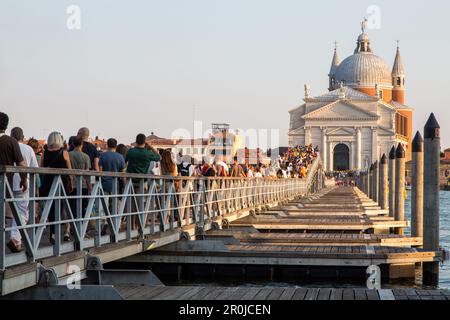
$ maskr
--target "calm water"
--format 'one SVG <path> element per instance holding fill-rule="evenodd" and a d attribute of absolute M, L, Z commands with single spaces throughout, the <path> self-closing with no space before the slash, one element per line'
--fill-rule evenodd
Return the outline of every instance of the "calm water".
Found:
<path fill-rule="evenodd" d="M 450 249 L 450 191 L 441 191 L 440 196 L 440 242 L 441 246 L 447 249 Z M 440 273 L 440 288 L 450 289 L 450 261 L 448 261 L 443 265 L 441 266 Z M 410 192 L 408 192 L 408 198 L 405 204 L 405 214 L 410 221 L 411 217 L 410 201 L 411 199 Z M 409 228 L 404 231 L 408 234 L 410 234 Z"/>
<path fill-rule="evenodd" d="M 194 281 L 185 281 L 170 283 L 165 284 L 182 285 L 216 286 L 258 286 L 281 287 L 361 287 L 364 285 L 360 282 L 353 283 L 349 282 L 332 284 L 328 281 L 324 280 L 324 282 L 298 283 L 293 282 L 289 283 L 281 282 L 253 282 L 231 281 L 212 282 Z M 441 215 L 440 226 L 441 246 L 450 249 L 450 192 L 441 191 L 440 196 L 440 205 Z M 440 288 L 450 290 L 450 262 L 446 262 L 446 264 L 442 265 L 440 271 Z M 397 281 L 390 283 L 383 283 L 383 288 L 419 287 L 419 285 L 410 280 L 402 282 Z M 409 221 L 411 216 L 410 201 L 410 193 L 408 193 L 408 197 L 405 203 L 405 213 Z M 411 234 L 409 228 L 404 230 L 407 235 Z M 420 278 L 420 273 L 419 275 L 415 278 Z"/>

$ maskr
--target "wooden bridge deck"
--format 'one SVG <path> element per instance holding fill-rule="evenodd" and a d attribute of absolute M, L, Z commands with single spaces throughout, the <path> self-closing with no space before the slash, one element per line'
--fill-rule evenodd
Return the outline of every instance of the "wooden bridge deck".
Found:
<path fill-rule="evenodd" d="M 341 187 L 325 190 L 312 196 L 288 203 L 270 211 L 248 216 L 231 222 L 229 229 L 208 231 L 201 245 L 196 242 L 184 245 L 171 245 L 157 249 L 150 253 L 127 258 L 125 261 L 155 263 L 192 264 L 233 264 L 279 266 L 330 266 L 343 267 L 347 266 L 366 267 L 372 265 L 414 265 L 415 263 L 437 261 L 441 259 L 439 252 L 429 252 L 415 248 L 422 246 L 422 239 L 390 234 L 392 228 L 402 228 L 408 225 L 407 221 L 395 221 L 384 214 L 369 217 L 365 212 L 365 206 L 377 209 L 373 201 L 369 200 L 355 188 Z M 319 205 L 321 216 L 316 213 L 312 214 L 306 210 L 299 208 L 299 204 Z M 342 204 L 346 206 L 345 210 L 350 210 L 349 215 L 339 211 Z M 409 268 L 409 277 L 414 275 Z M 295 213 L 291 214 L 291 208 L 295 208 Z"/>
<path fill-rule="evenodd" d="M 226 245 L 224 250 L 185 249 L 179 249 L 161 248 L 146 254 L 125 258 L 129 262 L 164 263 L 193 264 L 233 264 L 279 266 L 287 265 L 296 266 L 356 266 L 365 267 L 375 264 L 399 264 L 438 261 L 440 257 L 434 252 L 424 252 L 413 248 L 385 246 L 358 246 L 294 245 L 281 245 L 242 244 L 238 245 Z"/>
<path fill-rule="evenodd" d="M 232 228 L 227 230 L 213 231 L 208 233 L 207 239 L 223 239 L 226 241 L 227 237 L 234 239 L 244 244 L 248 243 L 261 244 L 295 244 L 332 245 L 336 246 L 347 245 L 371 245 L 394 246 L 422 246 L 422 238 L 416 237 L 406 237 L 398 235 L 388 234 L 370 234 L 326 233 L 258 233 L 260 232 L 250 233 L 247 231 L 234 231 Z"/>
<path fill-rule="evenodd" d="M 129 300 L 240 300 L 266 300 L 270 301 L 281 300 L 450 300 L 450 291 L 437 290 L 393 289 L 371 290 L 360 288 L 305 288 L 283 287 L 213 287 L 191 286 L 169 286 L 155 287 L 130 285 L 132 286 L 116 286 L 115 288 L 124 299 Z"/>
<path fill-rule="evenodd" d="M 231 227 L 254 227 L 259 230 L 319 230 L 365 232 L 370 230 L 379 231 L 385 231 L 391 228 L 403 228 L 408 227 L 408 221 L 396 221 L 388 216 L 388 210 L 383 210 L 374 202 L 353 188 L 341 188 L 326 190 L 320 193 L 304 199 L 289 203 L 281 207 L 275 208 L 255 216 L 249 216 L 243 219 L 238 219 L 231 224 Z"/>

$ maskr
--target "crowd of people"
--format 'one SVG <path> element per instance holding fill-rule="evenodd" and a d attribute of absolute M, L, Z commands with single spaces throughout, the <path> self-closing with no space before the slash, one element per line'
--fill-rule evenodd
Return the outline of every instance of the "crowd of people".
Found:
<path fill-rule="evenodd" d="M 305 178 L 307 175 L 309 166 L 310 166 L 318 154 L 318 146 L 314 147 L 310 144 L 305 146 L 297 146 L 289 148 L 287 152 L 279 158 L 279 165 L 278 176 L 297 178 Z"/>
<path fill-rule="evenodd" d="M 100 152 L 95 145 L 90 142 L 90 130 L 84 127 L 79 129 L 76 135 L 70 137 L 67 142 L 60 132 L 51 132 L 47 138 L 46 145 L 42 147 L 36 139 L 29 139 L 26 143 L 23 130 L 18 127 L 13 128 L 8 136 L 6 132 L 9 122 L 9 116 L 0 112 L 0 165 L 39 168 L 71 169 L 87 171 L 124 172 L 134 174 L 145 174 L 150 176 L 217 177 L 262 178 L 266 177 L 279 178 L 304 178 L 307 174 L 308 167 L 317 155 L 318 150 L 310 145 L 301 147 L 290 148 L 286 154 L 279 156 L 278 161 L 270 165 L 259 163 L 255 165 L 239 163 L 238 158 L 234 157 L 232 163 L 226 163 L 223 157 L 207 158 L 200 163 L 195 163 L 194 159 L 187 155 L 180 153 L 176 155 L 169 149 L 155 149 L 146 142 L 146 135 L 138 133 L 132 148 L 119 144 L 115 138 L 107 139 L 107 148 L 106 152 Z M 24 223 L 29 220 L 29 178 L 27 174 L 8 175 L 8 180 L 12 188 L 13 195 L 6 196 L 24 200 L 16 201 L 16 208 Z M 21 237 L 9 204 L 6 213 L 12 228 L 7 246 L 13 252 L 23 251 Z M 53 182 L 53 175 L 38 175 L 36 189 L 41 197 L 48 197 L 51 193 Z M 79 181 L 72 181 L 73 177 L 69 175 L 62 175 L 61 179 L 65 193 L 70 196 L 79 195 L 77 188 Z M 81 195 L 90 195 L 95 178 L 85 175 L 81 182 Z M 112 194 L 114 189 L 113 179 L 106 175 L 100 180 L 105 194 Z M 138 179 L 133 179 L 133 187 L 137 194 L 143 193 L 142 186 Z M 55 243 L 55 225 L 50 223 L 50 242 Z M 71 237 L 70 224 L 66 225 L 64 236 L 64 240 L 69 241 Z M 55 205 L 50 208 L 48 219 L 52 223 L 55 219 Z M 72 197 L 69 201 L 73 213 L 77 210 L 77 201 Z M 82 198 L 82 212 L 86 211 L 88 204 L 88 198 Z M 124 181 L 119 180 L 119 188 L 123 188 Z M 101 230 L 103 235 L 106 231 L 106 223 Z"/>

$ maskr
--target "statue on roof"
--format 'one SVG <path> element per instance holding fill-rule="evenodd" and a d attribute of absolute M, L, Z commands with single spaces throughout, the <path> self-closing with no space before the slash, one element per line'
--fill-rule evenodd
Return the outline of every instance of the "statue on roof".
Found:
<path fill-rule="evenodd" d="M 304 86 L 305 98 L 308 98 L 310 96 L 310 92 L 311 88 L 310 85 L 306 84 Z"/>
<path fill-rule="evenodd" d="M 361 23 L 361 29 L 363 34 L 365 34 L 367 29 L 368 21 L 367 17 L 366 19 L 365 17 L 364 19 Z"/>

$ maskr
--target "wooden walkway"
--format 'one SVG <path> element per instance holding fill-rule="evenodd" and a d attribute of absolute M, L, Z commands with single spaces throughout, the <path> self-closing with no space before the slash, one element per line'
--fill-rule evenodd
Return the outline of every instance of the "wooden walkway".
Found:
<path fill-rule="evenodd" d="M 222 239 L 233 238 L 244 244 L 250 243 L 259 244 L 294 244 L 333 245 L 337 246 L 342 245 L 371 245 L 394 246 L 422 246 L 422 238 L 414 237 L 406 237 L 398 235 L 388 234 L 367 234 L 327 233 L 264 233 L 244 231 L 237 232 L 232 229 L 227 230 L 213 231 L 208 232 L 207 239 Z"/>
<path fill-rule="evenodd" d="M 277 266 L 350 266 L 366 267 L 374 264 L 378 265 L 385 264 L 399 264 L 438 261 L 439 257 L 436 253 L 419 251 L 414 248 L 385 246 L 350 246 L 282 245 L 241 244 L 237 245 L 225 245 L 226 250 L 206 250 L 202 248 L 180 249 L 161 248 L 153 251 L 149 254 L 133 256 L 125 259 L 129 262 L 163 263 L 190 264 L 233 264 Z"/>
<path fill-rule="evenodd" d="M 115 288 L 124 299 L 129 300 L 236 300 L 341 300 L 450 300 L 450 291 L 433 290 L 399 289 L 389 289 L 375 290 L 348 288 L 304 288 L 282 287 L 213 287 L 191 286 L 164 286 L 156 287 L 131 285 L 132 286 L 116 286 Z"/>
<path fill-rule="evenodd" d="M 408 221 L 396 221 L 388 216 L 388 211 L 382 209 L 374 202 L 356 189 L 348 187 L 342 187 L 338 188 L 328 189 L 307 198 L 292 202 L 281 207 L 271 209 L 256 216 L 249 216 L 245 218 L 236 220 L 231 223 L 231 227 L 253 227 L 259 230 L 271 230 L 278 231 L 282 230 L 311 231 L 347 231 L 363 233 L 367 233 L 371 231 L 388 233 L 390 228 L 403 228 L 408 227 Z"/>
<path fill-rule="evenodd" d="M 401 228 L 407 226 L 407 221 L 395 221 L 384 213 L 368 216 L 365 209 L 380 210 L 372 200 L 368 199 L 354 187 L 340 187 L 325 190 L 317 194 L 290 203 L 266 212 L 233 221 L 229 229 L 208 231 L 203 241 L 192 241 L 186 244 L 176 244 L 162 247 L 148 253 L 127 258 L 128 262 L 187 264 L 259 265 L 270 266 L 306 266 L 367 267 L 371 265 L 396 265 L 407 271 L 401 275 L 393 270 L 388 277 L 414 277 L 414 263 L 440 261 L 440 252 L 429 252 L 419 248 L 422 244 L 422 239 L 390 234 L 392 228 Z M 321 217 L 316 213 L 312 214 L 299 207 L 308 205 L 320 209 Z M 352 213 L 346 214 L 339 211 L 343 206 Z M 295 212 L 291 213 L 293 207 Z"/>

